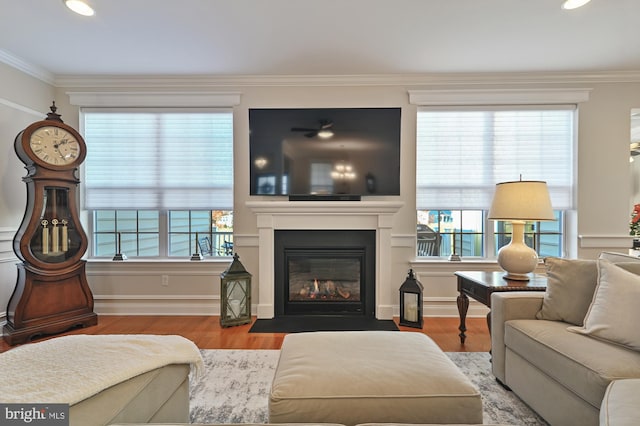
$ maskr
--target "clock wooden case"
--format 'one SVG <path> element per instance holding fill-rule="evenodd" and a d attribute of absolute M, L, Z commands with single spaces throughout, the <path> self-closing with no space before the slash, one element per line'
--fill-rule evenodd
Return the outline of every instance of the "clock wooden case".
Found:
<path fill-rule="evenodd" d="M 16 286 L 7 306 L 7 322 L 4 328 L 4 340 L 11 345 L 25 342 L 41 336 L 62 332 L 72 328 L 97 324 L 97 316 L 93 311 L 93 297 L 87 282 L 85 270 L 86 262 L 81 259 L 88 247 L 87 236 L 83 230 L 78 215 L 78 168 L 86 156 L 86 145 L 80 134 L 61 120 L 54 103 L 46 119 L 31 124 L 17 135 L 14 146 L 18 156 L 25 165 L 27 174 L 23 179 L 27 187 L 27 204 L 22 222 L 13 240 L 13 248 L 20 261 Z"/>

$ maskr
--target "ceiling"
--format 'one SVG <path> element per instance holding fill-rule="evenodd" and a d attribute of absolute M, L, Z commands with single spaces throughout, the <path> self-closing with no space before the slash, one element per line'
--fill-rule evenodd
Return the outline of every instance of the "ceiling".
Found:
<path fill-rule="evenodd" d="M 67 10 L 61 0 L 0 0 L 0 59 L 22 62 L 56 76 L 107 75 L 204 76 L 227 75 L 329 75 L 532 72 L 596 72 L 640 70 L 640 0 L 593 0 L 582 8 L 570 11 L 561 9 L 561 0 L 155 0 L 88 0 L 97 13 L 92 17 L 84 17 Z"/>

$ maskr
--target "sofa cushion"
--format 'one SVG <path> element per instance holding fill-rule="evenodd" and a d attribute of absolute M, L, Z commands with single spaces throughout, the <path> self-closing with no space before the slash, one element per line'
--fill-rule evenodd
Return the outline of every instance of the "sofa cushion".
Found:
<path fill-rule="evenodd" d="M 566 259 L 551 257 L 546 257 L 544 261 L 548 278 L 547 285 L 541 309 L 536 315 L 537 319 L 544 320 L 563 321 L 575 325 L 582 325 L 585 316 L 591 303 L 597 283 L 597 264 L 595 260 L 573 259 Z"/>
<path fill-rule="evenodd" d="M 505 323 L 505 344 L 511 350 L 562 385 L 595 407 L 599 408 L 607 386 L 612 380 L 622 378 L 640 378 L 640 353 L 629 349 L 567 330 L 568 323 L 540 320 L 512 320 Z"/>
<path fill-rule="evenodd" d="M 602 339 L 628 347 L 633 350 L 640 351 L 640 330 L 637 325 L 640 321 L 640 276 L 626 270 L 606 260 L 600 259 L 598 263 L 598 284 L 592 302 L 585 318 L 584 327 L 570 327 L 569 330 Z"/>

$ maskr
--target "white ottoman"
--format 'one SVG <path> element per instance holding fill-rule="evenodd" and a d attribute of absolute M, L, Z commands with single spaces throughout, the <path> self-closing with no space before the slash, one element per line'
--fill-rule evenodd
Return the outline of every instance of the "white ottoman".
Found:
<path fill-rule="evenodd" d="M 356 331 L 352 332 L 321 332 L 290 334 L 285 337 L 269 397 L 269 423 L 327 422 L 344 424 L 348 426 L 364 423 L 406 423 L 481 424 L 483 420 L 481 396 L 475 387 L 429 337 L 421 333 L 386 331 Z"/>
<path fill-rule="evenodd" d="M 69 335 L 20 346 L 0 354 L 0 367 L 5 379 L 0 381 L 0 398 L 7 403 L 58 403 L 69 404 L 69 425 L 74 426 L 96 426 L 121 422 L 156 423 L 189 421 L 189 377 L 192 367 L 203 368 L 201 355 L 195 344 L 182 336 L 133 335 Z"/>

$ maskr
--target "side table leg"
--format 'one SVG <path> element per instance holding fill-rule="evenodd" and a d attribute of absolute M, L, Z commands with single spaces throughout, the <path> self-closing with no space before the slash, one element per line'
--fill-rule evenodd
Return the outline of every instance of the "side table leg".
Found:
<path fill-rule="evenodd" d="M 466 294 L 460 292 L 460 294 L 457 298 L 457 305 L 459 313 L 460 321 L 459 328 L 460 332 L 459 336 L 462 344 L 464 344 L 466 337 L 465 330 L 466 332 L 466 317 L 468 309 L 469 304 L 469 300 Z"/>

